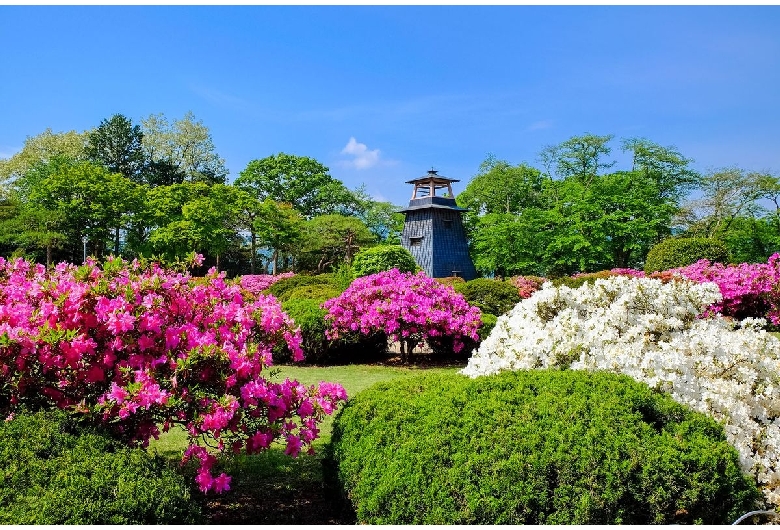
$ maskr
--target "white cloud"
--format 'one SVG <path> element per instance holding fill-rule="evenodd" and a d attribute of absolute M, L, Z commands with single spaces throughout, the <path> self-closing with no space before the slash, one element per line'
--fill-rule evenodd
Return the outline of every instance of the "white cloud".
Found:
<path fill-rule="evenodd" d="M 379 163 L 380 153 L 380 149 L 369 150 L 365 144 L 357 142 L 354 137 L 350 137 L 349 141 L 341 152 L 344 155 L 349 155 L 353 157 L 352 160 L 344 161 L 344 165 L 352 167 L 359 170 L 371 168 Z"/>

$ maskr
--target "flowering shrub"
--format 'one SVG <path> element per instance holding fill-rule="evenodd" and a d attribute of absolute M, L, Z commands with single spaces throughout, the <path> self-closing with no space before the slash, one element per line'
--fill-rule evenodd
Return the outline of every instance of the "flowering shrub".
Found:
<path fill-rule="evenodd" d="M 731 265 L 727 266 L 704 259 L 688 266 L 669 270 L 688 279 L 699 282 L 713 282 L 717 284 L 723 299 L 709 307 L 709 311 L 741 319 L 747 317 L 766 317 L 774 324 L 780 324 L 780 299 L 774 291 L 780 282 L 780 254 L 773 254 L 766 263 Z"/>
<path fill-rule="evenodd" d="M 366 336 L 381 331 L 394 340 L 407 344 L 407 354 L 414 345 L 428 339 L 453 338 L 453 350 L 457 353 L 463 349 L 464 339 L 478 340 L 477 330 L 481 322 L 479 309 L 468 304 L 462 295 L 457 294 L 451 287 L 443 285 L 421 272 L 415 274 L 399 272 L 396 268 L 357 279 L 339 297 L 325 301 L 322 307 L 328 311 L 326 318 L 332 326 L 327 332 L 328 338 L 334 340 L 342 334 L 358 332 Z"/>
<path fill-rule="evenodd" d="M 88 415 L 110 427 L 121 438 L 133 445 L 147 446 L 150 438 L 178 423 L 188 431 L 190 442 L 182 462 L 195 457 L 200 463 L 196 480 L 202 492 L 228 490 L 230 479 L 224 473 L 216 477 L 210 472 L 217 458 L 198 443 L 208 437 L 219 451 L 262 452 L 278 437 L 286 442 L 286 452 L 294 456 L 310 447 L 318 432 L 317 424 L 346 398 L 343 387 L 327 383 L 308 388 L 294 381 L 272 382 L 264 377 L 275 344 L 285 342 L 296 360 L 303 359 L 300 334 L 273 296 L 259 295 L 248 301 L 238 285 L 230 285 L 213 269 L 201 280 L 158 268 L 141 270 L 139 264 L 110 259 L 101 269 L 92 260 L 80 267 L 61 263 L 49 274 L 44 267 L 19 260 L 7 262 L 0 257 L 0 409 L 6 415 L 25 403 L 33 408 L 57 407 Z"/>
<path fill-rule="evenodd" d="M 528 298 L 535 292 L 541 288 L 541 287 L 547 280 L 546 278 L 533 276 L 516 276 L 507 280 L 511 283 L 518 289 L 518 293 L 522 299 Z"/>
<path fill-rule="evenodd" d="M 288 272 L 275 275 L 269 275 L 265 274 L 261 275 L 245 275 L 240 278 L 240 283 L 241 287 L 250 293 L 255 296 L 260 294 L 275 283 L 281 280 L 292 277 L 296 274 L 292 272 Z"/>
<path fill-rule="evenodd" d="M 724 423 L 727 439 L 738 449 L 742 470 L 755 476 L 768 501 L 776 505 L 780 502 L 780 341 L 759 328 L 765 321 L 748 318 L 739 323 L 718 315 L 705 319 L 696 318 L 705 308 L 722 302 L 717 284 L 676 281 L 665 283 L 658 279 L 615 276 L 575 289 L 564 287 L 555 288 L 549 284 L 499 319 L 493 331 L 473 355 L 463 373 L 473 377 L 511 370 L 551 367 L 611 371 L 625 374 L 672 395 L 675 400 Z"/>

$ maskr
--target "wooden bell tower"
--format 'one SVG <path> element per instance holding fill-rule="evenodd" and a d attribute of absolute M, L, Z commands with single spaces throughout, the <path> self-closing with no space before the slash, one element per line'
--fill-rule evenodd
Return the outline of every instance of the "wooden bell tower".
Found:
<path fill-rule="evenodd" d="M 452 190 L 451 183 L 460 181 L 438 175 L 432 168 L 425 176 L 406 182 L 415 186 L 408 208 L 400 211 L 405 214 L 405 223 L 400 242 L 414 257 L 420 267 L 431 277 L 436 278 L 456 276 L 469 280 L 476 278 L 477 274 L 469 254 L 465 232 L 462 221 L 462 212 L 467 210 L 457 206 Z"/>

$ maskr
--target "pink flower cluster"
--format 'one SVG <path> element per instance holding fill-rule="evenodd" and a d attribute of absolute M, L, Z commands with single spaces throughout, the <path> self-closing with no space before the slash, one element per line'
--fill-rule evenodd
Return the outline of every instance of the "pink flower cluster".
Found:
<path fill-rule="evenodd" d="M 286 440 L 288 454 L 309 450 L 318 433 L 317 424 L 347 398 L 341 386 L 325 383 L 307 388 L 295 381 L 273 382 L 264 377 L 271 362 L 274 344 L 285 342 L 297 361 L 303 358 L 300 332 L 273 296 L 258 295 L 247 301 L 238 285 L 232 285 L 213 269 L 202 279 L 153 267 L 143 271 L 138 263 L 112 259 L 99 268 L 93 260 L 80 267 L 62 263 L 52 270 L 20 260 L 8 261 L 0 257 L 0 414 L 9 415 L 20 405 L 66 408 L 106 424 L 130 444 L 146 446 L 151 438 L 177 424 L 189 432 L 190 444 L 183 461 L 196 457 L 200 462 L 197 481 L 202 491 L 223 491 L 229 487 L 229 476 L 212 476 L 211 469 L 217 459 L 197 443 L 208 436 L 219 451 L 261 451 L 276 439 Z"/>
<path fill-rule="evenodd" d="M 774 324 L 780 324 L 780 263 L 780 254 L 773 254 L 766 263 L 730 265 L 711 263 L 705 258 L 691 265 L 667 271 L 697 282 L 713 282 L 717 284 L 723 297 L 723 301 L 712 306 L 709 310 L 739 319 L 747 317 L 766 317 Z"/>
<path fill-rule="evenodd" d="M 270 275 L 266 274 L 260 275 L 245 275 L 240 278 L 240 286 L 253 295 L 259 295 L 275 283 L 283 279 L 290 278 L 296 274 L 292 272 L 288 272 L 275 275 Z"/>
<path fill-rule="evenodd" d="M 367 335 L 377 332 L 384 332 L 395 341 L 420 342 L 428 338 L 453 337 L 455 353 L 463 348 L 462 338 L 468 337 L 478 341 L 477 329 L 481 324 L 479 309 L 468 304 L 463 296 L 457 293 L 449 286 L 443 285 L 421 272 L 416 274 L 399 272 L 396 268 L 356 279 L 339 297 L 328 300 L 321 306 L 327 311 L 326 318 L 332 325 L 326 333 L 329 339 L 336 339 L 341 334 L 355 332 Z"/>
<path fill-rule="evenodd" d="M 529 298 L 532 294 L 541 288 L 542 284 L 546 282 L 546 278 L 534 276 L 513 276 L 509 280 L 518 290 L 519 295 L 523 299 Z"/>

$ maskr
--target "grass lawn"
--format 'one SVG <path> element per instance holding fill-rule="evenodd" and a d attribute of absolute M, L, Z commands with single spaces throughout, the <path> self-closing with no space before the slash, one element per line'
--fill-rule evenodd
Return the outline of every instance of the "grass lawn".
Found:
<path fill-rule="evenodd" d="M 233 477 L 230 491 L 221 495 L 208 495 L 205 500 L 208 522 L 212 524 L 322 524 L 353 523 L 350 513 L 341 513 L 324 487 L 322 475 L 322 456 L 325 446 L 330 440 L 333 418 L 329 417 L 321 426 L 321 436 L 314 444 L 316 455 L 302 455 L 294 459 L 284 454 L 282 444 L 277 444 L 262 454 L 249 456 L 240 455 L 227 462 L 225 471 Z M 350 397 L 376 383 L 426 373 L 456 372 L 458 367 L 436 368 L 395 367 L 374 365 L 354 365 L 323 367 L 290 366 L 282 365 L 276 379 L 296 379 L 303 384 L 310 385 L 325 381 L 341 383 Z M 186 435 L 183 430 L 172 430 L 150 444 L 150 448 L 177 463 L 186 445 Z"/>

